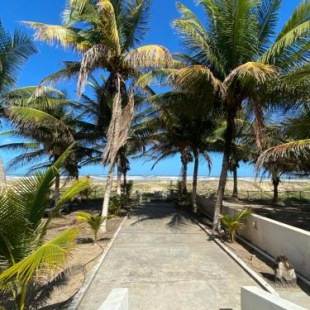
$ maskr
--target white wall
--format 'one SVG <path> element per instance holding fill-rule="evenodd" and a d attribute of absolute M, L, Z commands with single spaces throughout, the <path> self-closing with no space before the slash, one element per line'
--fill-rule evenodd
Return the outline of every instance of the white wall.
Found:
<path fill-rule="evenodd" d="M 281 298 L 281 297 L 273 295 L 257 287 L 241 287 L 241 310 L 307 310 L 307 309 L 299 306 Z"/>
<path fill-rule="evenodd" d="M 246 238 L 251 243 L 275 258 L 280 255 L 284 255 L 288 257 L 297 272 L 298 272 L 306 278 L 310 280 L 310 232 L 288 225 L 254 214 L 245 219 L 245 228 L 242 233 L 242 236 Z M 215 209 L 212 204 L 212 200 L 200 197 L 199 202 L 201 207 L 201 211 L 209 215 L 213 215 L 211 211 Z M 238 211 L 231 207 L 223 206 L 222 213 L 232 215 Z"/>

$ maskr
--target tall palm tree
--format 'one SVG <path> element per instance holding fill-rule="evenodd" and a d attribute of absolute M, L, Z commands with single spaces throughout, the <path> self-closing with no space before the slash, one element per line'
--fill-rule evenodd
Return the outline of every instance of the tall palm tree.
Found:
<path fill-rule="evenodd" d="M 161 160 L 167 157 L 172 156 L 178 153 L 181 155 L 182 171 L 181 195 L 185 194 L 187 190 L 186 186 L 187 178 L 187 166 L 190 161 L 194 162 L 193 176 L 192 205 L 193 211 L 197 212 L 197 205 L 196 198 L 199 162 L 199 156 L 202 155 L 208 161 L 210 170 L 211 160 L 207 152 L 210 146 L 207 139 L 212 133 L 215 128 L 215 114 L 210 111 L 207 111 L 209 107 L 195 97 L 186 95 L 180 91 L 175 90 L 164 94 L 153 96 L 152 100 L 154 105 L 158 106 L 158 118 L 154 120 L 152 126 L 157 126 L 155 134 L 151 135 L 150 140 L 153 140 L 153 147 L 150 148 L 151 157 L 157 157 L 156 163 Z M 188 105 L 197 99 L 197 106 L 200 111 L 205 111 L 205 113 L 196 113 L 195 109 L 189 113 L 184 113 Z"/>
<path fill-rule="evenodd" d="M 253 112 L 255 119 L 254 126 L 259 147 L 262 147 L 262 130 L 264 122 L 262 108 L 265 103 L 281 102 L 281 97 L 292 100 L 300 99 L 297 85 L 290 86 L 284 78 L 293 68 L 297 72 L 307 64 L 307 55 L 309 44 L 309 32 L 310 24 L 309 19 L 310 5 L 309 1 L 302 1 L 293 13 L 278 35 L 274 36 L 278 18 L 278 12 L 281 2 L 280 0 L 234 0 L 230 1 L 222 0 L 198 0 L 203 7 L 207 18 L 207 27 L 185 6 L 179 3 L 177 7 L 182 16 L 173 22 L 174 27 L 180 35 L 188 54 L 177 56 L 189 66 L 176 71 L 172 76 L 176 85 L 187 86 L 190 92 L 201 92 L 201 88 L 214 90 L 214 95 L 218 98 L 226 113 L 226 126 L 224 152 L 213 224 L 214 231 L 220 223 L 219 218 L 226 182 L 235 129 L 235 121 L 238 111 L 245 107 Z M 212 91 L 209 98 L 212 99 Z M 302 89 L 306 88 L 304 83 Z"/>
<path fill-rule="evenodd" d="M 108 132 L 108 138 L 105 148 L 103 159 L 104 163 L 109 165 L 109 170 L 103 207 L 101 215 L 106 216 L 108 207 L 114 167 L 117 153 L 127 138 L 133 115 L 134 98 L 131 90 L 128 90 L 128 84 L 130 80 L 138 75 L 141 68 L 152 68 L 170 65 L 171 59 L 166 48 L 156 45 L 150 45 L 138 47 L 146 34 L 151 0 L 78 0 L 67 2 L 67 6 L 63 12 L 63 25 L 49 25 L 36 22 L 27 22 L 27 24 L 36 29 L 36 38 L 49 43 L 60 43 L 63 47 L 72 49 L 82 55 L 81 63 L 66 63 L 66 68 L 50 78 L 57 79 L 74 75 L 78 75 L 78 92 L 81 93 L 88 76 L 92 72 L 97 69 L 104 69 L 107 73 L 107 81 L 105 85 L 108 100 L 112 102 L 113 108 L 112 116 Z"/>

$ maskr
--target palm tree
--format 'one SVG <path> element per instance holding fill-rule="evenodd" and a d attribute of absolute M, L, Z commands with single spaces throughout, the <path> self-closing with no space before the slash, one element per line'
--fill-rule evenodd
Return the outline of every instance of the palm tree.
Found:
<path fill-rule="evenodd" d="M 72 144 L 78 142 L 74 150 L 66 159 L 64 165 L 65 173 L 72 177 L 78 178 L 78 164 L 83 160 L 92 156 L 96 151 L 86 147 L 86 141 L 90 139 L 84 132 L 84 123 L 73 116 L 68 109 L 77 104 L 67 99 L 62 92 L 52 88 L 41 89 L 40 96 L 32 97 L 37 87 L 26 87 L 7 92 L 3 99 L 5 106 L 5 112 L 4 116 L 12 122 L 15 128 L 1 134 L 8 134 L 20 138 L 28 140 L 27 142 L 15 142 L 0 146 L 3 149 L 21 151 L 23 152 L 14 158 L 9 165 L 12 167 L 22 166 L 26 163 L 36 163 L 31 167 L 30 171 L 41 169 L 45 169 L 56 162 L 63 152 Z M 60 176 L 58 175 L 55 180 L 55 205 L 59 198 Z M 42 162 L 43 159 L 48 161 Z"/>
<path fill-rule="evenodd" d="M 232 143 L 235 133 L 235 121 L 238 111 L 244 107 L 253 112 L 255 119 L 254 125 L 258 145 L 261 149 L 262 141 L 262 130 L 264 122 L 262 108 L 265 103 L 281 102 L 281 97 L 292 99 L 300 99 L 300 94 L 296 85 L 288 87 L 287 81 L 284 77 L 294 68 L 296 72 L 307 64 L 307 52 L 309 44 L 309 15 L 310 5 L 309 1 L 303 1 L 296 9 L 277 37 L 275 34 L 278 17 L 278 11 L 281 1 L 277 0 L 262 0 L 258 1 L 248 0 L 217 1 L 213 0 L 199 0 L 205 11 L 208 23 L 205 28 L 201 22 L 189 9 L 182 4 L 178 4 L 178 9 L 182 16 L 172 23 L 180 36 L 189 55 L 179 55 L 178 58 L 187 64 L 187 67 L 177 70 L 172 75 L 175 84 L 187 87 L 190 92 L 201 92 L 201 88 L 210 90 L 209 98 L 217 97 L 226 113 L 226 126 L 224 151 L 213 225 L 213 232 L 218 226 L 220 213 L 226 182 Z M 304 83 L 302 88 L 306 88 Z"/>
<path fill-rule="evenodd" d="M 132 90 L 128 90 L 128 82 L 137 76 L 140 68 L 152 68 L 170 65 L 171 58 L 167 50 L 163 46 L 151 45 L 137 47 L 143 38 L 147 30 L 147 24 L 151 0 L 124 1 L 114 0 L 78 0 L 67 2 L 67 6 L 63 12 L 63 25 L 50 25 L 34 22 L 27 22 L 27 24 L 36 29 L 36 38 L 49 43 L 60 43 L 63 47 L 72 49 L 82 55 L 81 63 L 66 63 L 65 69 L 55 74 L 49 78 L 57 79 L 78 74 L 78 92 L 81 92 L 89 74 L 96 69 L 103 69 L 107 74 L 107 81 L 105 85 L 106 94 L 113 107 L 111 121 L 109 127 L 103 158 L 104 163 L 109 165 L 109 170 L 102 212 L 103 217 L 107 214 L 114 167 L 118 150 L 126 141 L 133 116 L 134 98 Z"/>
<path fill-rule="evenodd" d="M 158 108 L 158 119 L 151 125 L 156 127 L 155 134 L 151 135 L 150 140 L 153 140 L 153 146 L 149 151 L 152 157 L 157 159 L 155 164 L 166 157 L 172 156 L 178 153 L 181 155 L 182 170 L 181 196 L 187 193 L 186 183 L 187 181 L 187 166 L 190 161 L 194 161 L 192 195 L 192 208 L 195 213 L 197 210 L 197 205 L 196 198 L 199 162 L 199 156 L 201 155 L 208 161 L 210 170 L 211 160 L 207 152 L 210 147 L 207 139 L 212 133 L 215 128 L 215 121 L 214 114 L 210 111 L 200 114 L 196 113 L 195 109 L 189 113 L 184 113 L 189 103 L 197 99 L 197 106 L 200 111 L 207 111 L 208 106 L 204 105 L 204 102 L 192 96 L 188 96 L 180 91 L 174 91 L 155 96 L 151 99 Z"/>
<path fill-rule="evenodd" d="M 62 195 L 57 204 L 46 221 L 42 221 L 46 209 L 48 205 L 50 192 L 54 182 L 55 178 L 59 173 L 59 169 L 70 152 L 69 148 L 58 160 L 54 165 L 49 168 L 43 173 L 38 173 L 30 178 L 24 179 L 16 184 L 10 189 L 0 195 L 0 262 L 1 266 L 0 281 L 0 290 L 11 293 L 17 305 L 18 309 L 24 310 L 28 302 L 33 302 L 35 296 L 29 296 L 34 285 L 38 286 L 34 293 L 39 294 L 41 289 L 45 289 L 41 286 L 47 282 L 52 283 L 53 277 L 59 273 L 65 266 L 70 253 L 74 247 L 76 238 L 79 232 L 79 228 L 72 228 L 68 230 L 48 241 L 45 240 L 46 233 L 49 226 L 54 217 L 65 203 L 80 192 L 90 187 L 87 179 L 75 181 Z"/>
<path fill-rule="evenodd" d="M 268 145 L 263 153 L 261 153 L 257 160 L 256 165 L 257 169 L 266 169 L 271 172 L 274 189 L 273 203 L 277 203 L 278 199 L 278 192 L 277 188 L 280 180 L 280 174 L 284 173 L 288 174 L 303 175 L 308 175 L 310 172 L 310 163 L 309 159 L 310 151 L 310 141 L 309 137 L 310 117 L 309 109 L 306 105 L 302 110 L 300 115 L 294 118 L 289 118 L 283 121 L 278 127 L 278 132 L 276 135 L 276 139 L 273 139 L 273 143 Z M 278 138 L 282 136 L 282 140 Z"/>

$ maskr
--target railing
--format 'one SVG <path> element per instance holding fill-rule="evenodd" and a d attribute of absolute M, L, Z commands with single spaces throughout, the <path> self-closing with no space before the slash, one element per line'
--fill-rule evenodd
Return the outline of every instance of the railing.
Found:
<path fill-rule="evenodd" d="M 302 203 L 309 203 L 310 201 L 310 191 L 279 191 L 278 193 L 278 197 L 280 201 L 289 200 L 291 200 Z M 260 190 L 256 191 L 250 190 L 245 191 L 239 190 L 238 193 L 238 199 L 255 200 L 269 200 L 273 198 L 273 191 L 268 191 Z M 214 190 L 208 190 L 205 196 L 216 196 L 218 191 Z M 231 197 L 234 191 L 230 190 L 225 190 L 225 197 Z"/>

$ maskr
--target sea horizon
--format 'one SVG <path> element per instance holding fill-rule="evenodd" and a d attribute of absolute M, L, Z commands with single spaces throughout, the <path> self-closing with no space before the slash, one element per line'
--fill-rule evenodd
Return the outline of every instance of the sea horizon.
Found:
<path fill-rule="evenodd" d="M 181 179 L 181 175 L 153 175 L 148 174 L 144 175 L 128 175 L 126 180 L 137 181 L 177 181 Z M 251 176 L 241 176 L 237 179 L 252 182 L 271 181 L 271 177 Z M 88 176 L 92 179 L 96 181 L 104 181 L 107 179 L 107 175 L 103 174 L 81 174 L 80 177 Z M 289 177 L 284 177 L 280 179 L 286 181 L 291 181 L 298 182 L 309 181 L 310 179 L 309 177 L 296 177 L 293 176 Z M 6 177 L 7 180 L 15 180 L 31 176 L 31 174 L 28 175 L 24 174 L 7 174 Z M 219 176 L 212 176 L 198 175 L 198 181 L 207 180 L 205 181 L 219 180 Z M 188 176 L 188 181 L 192 181 L 192 176 Z M 232 176 L 228 176 L 227 179 L 232 180 Z M 62 176 L 62 178 L 66 178 L 66 176 Z M 116 178 L 116 176 L 113 177 Z"/>

